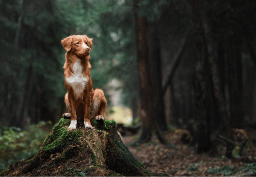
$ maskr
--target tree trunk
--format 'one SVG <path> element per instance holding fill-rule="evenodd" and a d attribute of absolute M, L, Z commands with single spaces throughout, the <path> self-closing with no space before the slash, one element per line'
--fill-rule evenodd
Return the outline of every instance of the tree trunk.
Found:
<path fill-rule="evenodd" d="M 246 40 L 247 48 L 248 48 L 251 60 L 253 63 L 256 70 L 256 57 L 255 50 L 252 43 L 253 37 L 253 36 L 250 32 L 245 30 L 244 33 L 245 38 Z"/>
<path fill-rule="evenodd" d="M 211 105 L 209 89 L 209 80 L 207 76 L 208 74 L 205 65 L 204 65 L 199 61 L 198 61 L 195 68 L 194 81 L 195 101 L 195 114 L 197 129 L 195 133 L 195 141 L 194 139 L 195 145 L 195 151 L 197 154 L 210 151 L 212 147 L 212 143 L 210 139 L 210 107 Z"/>
<path fill-rule="evenodd" d="M 235 39 L 238 37 L 233 35 L 229 38 L 230 44 L 229 42 L 228 61 L 228 65 L 227 63 L 228 69 L 228 78 L 229 98 L 229 111 L 231 124 L 232 128 L 242 128 L 243 122 L 243 107 L 242 100 L 243 96 L 242 85 L 242 74 L 241 53 L 241 44 L 240 46 L 241 41 Z"/>
<path fill-rule="evenodd" d="M 195 113 L 197 128 L 194 139 L 195 145 L 195 152 L 198 153 L 207 152 L 212 149 L 212 144 L 210 138 L 210 112 L 212 96 L 211 91 L 211 81 L 209 75 L 209 67 L 207 51 L 207 46 L 204 34 L 200 13 L 197 4 L 196 0 L 193 0 L 194 25 L 196 37 L 197 61 L 195 68 L 194 78 L 195 104 Z"/>
<path fill-rule="evenodd" d="M 148 41 L 149 51 L 150 68 L 151 76 L 153 93 L 155 93 L 152 95 L 153 99 L 154 119 L 156 119 L 158 123 L 161 130 L 166 131 L 167 129 L 166 119 L 165 114 L 165 108 L 164 99 L 163 101 L 164 95 L 162 89 L 162 75 L 161 58 L 160 43 L 159 36 L 157 28 L 155 25 L 151 24 L 149 28 L 147 37 Z"/>
<path fill-rule="evenodd" d="M 155 130 L 160 142 L 165 143 L 164 137 L 163 136 L 160 131 L 158 124 L 154 117 L 153 95 L 154 93 L 152 87 L 152 80 L 150 76 L 150 72 L 149 53 L 147 41 L 147 21 L 145 17 L 139 17 L 138 14 L 139 9 L 138 4 L 141 0 L 134 0 L 134 10 L 136 35 L 137 53 L 137 61 L 138 69 L 140 84 L 140 98 L 142 117 L 141 116 L 142 122 L 142 133 L 138 141 L 133 144 L 136 145 L 150 141 L 152 136 L 152 131 Z"/>
<path fill-rule="evenodd" d="M 14 45 L 14 49 L 20 50 L 19 49 L 19 42 L 21 31 L 23 20 L 25 13 L 26 9 L 25 11 L 25 7 L 27 3 L 27 1 L 25 0 L 23 1 L 21 1 L 20 4 L 22 11 L 21 9 L 21 13 L 18 19 L 18 25 L 15 35 Z"/>
<path fill-rule="evenodd" d="M 134 96 L 132 99 L 131 103 L 132 115 L 132 124 L 134 127 L 135 123 L 135 119 L 136 119 L 138 115 L 137 116 L 138 108 L 138 98 Z"/>
<path fill-rule="evenodd" d="M 174 76 L 174 74 L 184 53 L 186 45 L 186 34 L 181 40 L 181 46 L 177 52 L 173 59 L 172 66 L 168 75 L 164 81 L 163 79 L 163 93 L 165 93 L 167 89 L 167 88 L 171 83 Z"/>
<path fill-rule="evenodd" d="M 184 91 L 182 85 L 182 81 L 179 70 L 177 72 L 177 78 L 178 90 L 180 97 L 179 101 L 180 101 L 179 107 L 180 117 L 182 122 L 180 123 L 185 124 L 187 123 L 187 113 L 185 101 Z"/>
<path fill-rule="evenodd" d="M 24 90 L 23 91 L 22 101 L 21 106 L 22 104 L 21 109 L 19 115 L 17 118 L 17 120 L 15 126 L 19 127 L 24 128 L 25 124 L 24 123 L 26 116 L 26 112 L 28 108 L 28 104 L 30 96 L 31 88 L 32 90 L 33 76 L 33 64 L 35 56 L 33 54 L 31 60 L 30 58 L 30 63 L 27 74 L 27 78 Z"/>
<path fill-rule="evenodd" d="M 71 176 L 109 176 L 113 175 L 115 176 L 119 175 L 130 176 L 148 176 L 157 175 L 150 172 L 136 159 L 123 143 L 116 129 L 116 122 L 107 120 L 101 121 L 92 120 L 92 125 L 97 129 L 78 129 L 67 131 L 70 121 L 62 118 L 53 128 L 52 132 L 47 137 L 37 153 L 27 159 L 16 162 L 7 169 L 0 173 L 1 176 L 62 176 L 66 175 Z"/>
<path fill-rule="evenodd" d="M 229 124 L 229 118 L 227 112 L 227 110 L 224 97 L 224 93 L 222 92 L 221 81 L 220 77 L 219 68 L 217 64 L 216 58 L 214 54 L 214 48 L 213 41 L 210 30 L 208 20 L 205 13 L 202 10 L 201 15 L 202 25 L 205 38 L 207 45 L 207 54 L 210 66 L 212 76 L 213 86 L 214 95 L 217 101 L 217 103 L 219 110 L 220 116 L 223 121 L 225 126 L 226 136 L 228 139 L 232 139 L 231 128 Z M 234 145 L 229 142 L 227 142 L 226 147 L 226 157 L 231 158 L 232 158 L 232 151 L 234 147 Z"/>
<path fill-rule="evenodd" d="M 180 122 L 179 123 L 178 119 L 180 115 L 179 110 L 177 106 L 177 103 L 175 95 L 175 90 L 173 82 L 171 82 L 169 86 L 170 86 L 170 92 L 171 108 L 170 106 L 171 111 L 171 115 L 172 115 L 171 119 L 174 119 L 174 121 L 177 127 L 181 127 Z"/>

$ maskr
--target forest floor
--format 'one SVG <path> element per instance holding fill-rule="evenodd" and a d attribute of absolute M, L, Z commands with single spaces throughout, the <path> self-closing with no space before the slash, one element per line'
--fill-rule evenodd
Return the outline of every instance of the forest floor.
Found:
<path fill-rule="evenodd" d="M 163 173 L 168 175 L 183 176 L 189 176 L 193 175 L 200 176 L 221 176 L 240 175 L 245 174 L 249 175 L 256 172 L 256 162 L 245 163 L 244 158 L 232 159 L 228 159 L 224 157 L 225 148 L 220 146 L 218 148 L 218 155 L 215 157 L 210 157 L 209 154 L 195 154 L 192 146 L 182 144 L 180 135 L 173 132 L 167 132 L 165 135 L 168 141 L 168 145 L 164 145 L 160 144 L 156 137 L 153 137 L 151 142 L 141 145 L 137 147 L 132 147 L 131 144 L 138 138 L 139 134 L 134 136 L 124 136 L 123 139 L 124 144 L 126 144 L 128 148 L 137 159 L 145 165 L 147 169 L 153 172 L 158 173 Z M 254 146 L 254 152 L 255 150 L 255 144 Z"/>

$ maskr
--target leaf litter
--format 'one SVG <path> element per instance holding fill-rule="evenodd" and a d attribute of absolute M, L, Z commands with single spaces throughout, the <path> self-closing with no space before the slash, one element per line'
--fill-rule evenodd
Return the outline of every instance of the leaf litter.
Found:
<path fill-rule="evenodd" d="M 193 147 L 186 144 L 182 144 L 180 136 L 170 131 L 165 134 L 168 144 L 164 145 L 160 143 L 154 135 L 151 141 L 147 143 L 141 145 L 137 147 L 129 146 L 138 138 L 139 134 L 134 136 L 123 136 L 123 142 L 137 159 L 144 164 L 145 167 L 152 172 L 162 174 L 180 176 L 219 176 L 242 175 L 246 175 L 256 174 L 256 162 L 250 162 L 246 161 L 244 157 L 232 159 L 225 158 L 225 148 L 220 146 L 219 146 L 217 155 L 213 157 L 209 156 L 209 153 L 195 154 Z M 255 151 L 255 144 L 254 149 Z"/>

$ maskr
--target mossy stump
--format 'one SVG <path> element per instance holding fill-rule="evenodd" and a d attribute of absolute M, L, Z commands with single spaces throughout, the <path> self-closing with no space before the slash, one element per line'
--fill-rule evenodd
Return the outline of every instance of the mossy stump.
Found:
<path fill-rule="evenodd" d="M 107 120 L 101 121 L 92 120 L 92 124 L 96 129 L 79 129 L 68 131 L 66 130 L 70 123 L 70 120 L 62 118 L 53 128 L 52 132 L 47 137 L 37 153 L 25 160 L 19 161 L 9 166 L 9 168 L 0 173 L 1 176 L 80 176 L 84 176 L 88 175 L 93 176 L 127 175 L 136 176 L 148 176 L 155 175 L 147 170 L 131 153 L 123 143 L 120 137 L 117 133 L 116 126 L 116 122 Z"/>

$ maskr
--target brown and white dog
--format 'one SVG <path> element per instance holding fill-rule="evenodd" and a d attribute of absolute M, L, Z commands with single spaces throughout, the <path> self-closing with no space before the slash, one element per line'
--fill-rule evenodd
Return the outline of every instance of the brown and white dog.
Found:
<path fill-rule="evenodd" d="M 89 38 L 85 35 L 71 35 L 71 36 L 64 38 L 61 42 L 66 51 L 65 57 L 66 59 L 64 66 L 64 75 L 65 79 L 64 84 L 67 91 L 65 98 L 65 103 L 70 113 L 65 113 L 64 115 L 71 118 L 71 123 L 68 129 L 76 129 L 77 121 L 77 110 L 82 108 L 84 113 L 84 124 L 86 128 L 92 128 L 90 121 L 90 119 L 95 118 L 98 120 L 106 118 L 105 111 L 106 106 L 107 102 L 104 93 L 101 89 L 92 90 L 92 81 L 90 75 L 90 70 L 91 66 L 89 62 L 90 57 L 90 53 L 92 45 L 92 38 Z"/>

